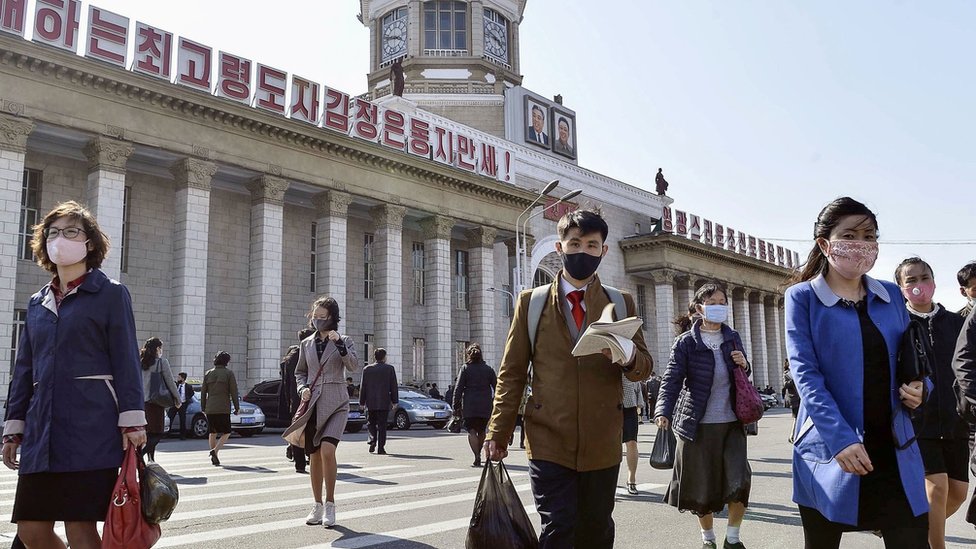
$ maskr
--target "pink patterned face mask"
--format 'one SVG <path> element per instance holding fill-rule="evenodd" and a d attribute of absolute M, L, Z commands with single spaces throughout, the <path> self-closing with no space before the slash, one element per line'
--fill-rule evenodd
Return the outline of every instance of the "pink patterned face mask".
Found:
<path fill-rule="evenodd" d="M 924 305 L 931 302 L 935 292 L 936 286 L 934 281 L 925 281 L 914 284 L 908 285 L 901 291 L 906 299 L 914 305 Z"/>
<path fill-rule="evenodd" d="M 858 279 L 872 269 L 877 258 L 879 249 L 877 241 L 843 240 L 830 240 L 828 244 L 827 257 L 830 267 L 843 277 L 850 280 Z"/>

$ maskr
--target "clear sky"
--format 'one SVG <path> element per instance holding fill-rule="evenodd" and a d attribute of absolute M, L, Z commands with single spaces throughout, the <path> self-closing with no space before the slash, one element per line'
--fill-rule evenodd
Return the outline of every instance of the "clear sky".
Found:
<path fill-rule="evenodd" d="M 781 0 L 689 1 L 659 0 L 529 0 L 520 32 L 523 85 L 544 96 L 563 95 L 566 105 L 577 112 L 579 162 L 584 167 L 650 190 L 657 167 L 663 168 L 677 207 L 762 238 L 804 239 L 787 243 L 805 257 L 812 244 L 812 226 L 820 209 L 835 197 L 848 195 L 863 201 L 879 215 L 882 252 L 872 275 L 889 280 L 901 258 L 919 254 L 933 265 L 938 285 L 937 298 L 953 310 L 963 305 L 954 273 L 965 263 L 976 258 L 974 207 L 976 163 L 971 132 L 976 125 L 976 76 L 970 62 L 976 47 L 976 4 L 965 0 L 861 2 Z M 357 20 L 359 0 L 284 0 L 276 3 L 247 0 L 98 0 L 95 5 L 166 29 L 179 35 L 355 93 L 365 92 L 368 63 L 368 32 Z M 884 241 L 969 241 L 964 245 L 898 245 Z"/>

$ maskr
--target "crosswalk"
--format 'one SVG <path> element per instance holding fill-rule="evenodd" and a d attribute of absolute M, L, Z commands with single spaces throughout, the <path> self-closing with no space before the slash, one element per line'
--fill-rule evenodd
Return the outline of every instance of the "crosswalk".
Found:
<path fill-rule="evenodd" d="M 304 520 L 312 502 L 308 476 L 295 473 L 293 465 L 284 459 L 284 447 L 265 436 L 250 442 L 235 441 L 220 454 L 224 467 L 212 467 L 198 440 L 191 451 L 187 443 L 164 442 L 157 454 L 160 464 L 179 481 L 181 502 L 172 516 L 162 527 L 164 536 L 155 547 L 207 548 L 212 547 L 283 548 L 462 547 L 482 470 L 470 467 L 470 461 L 439 456 L 396 455 L 378 456 L 366 453 L 362 447 L 354 453 L 342 447 L 337 485 L 337 527 L 331 530 L 305 525 Z M 0 471 L 0 549 L 9 548 L 16 526 L 9 523 L 16 484 L 15 472 Z M 521 463 L 511 458 L 510 473 L 527 512 L 538 527 L 524 456 Z M 662 486 L 645 483 L 638 488 L 645 494 Z M 342 463 L 342 455 L 350 456 L 357 461 Z M 64 537 L 63 526 L 59 524 L 57 531 Z M 620 497 L 630 497 L 621 488 Z M 423 546 L 408 540 L 425 541 Z M 168 451 L 170 446 L 180 451 Z"/>

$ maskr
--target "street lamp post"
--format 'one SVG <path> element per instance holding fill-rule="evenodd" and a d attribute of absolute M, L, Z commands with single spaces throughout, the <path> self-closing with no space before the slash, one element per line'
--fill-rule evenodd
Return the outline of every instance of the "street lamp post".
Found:
<path fill-rule="evenodd" d="M 528 216 L 523 223 L 522 230 L 523 244 L 527 233 L 527 228 L 529 221 L 533 218 L 543 214 L 548 210 L 553 208 L 562 203 L 572 199 L 582 193 L 582 189 L 578 189 L 569 192 L 551 204 L 539 211 Z M 519 280 L 521 281 L 525 274 L 521 269 L 519 272 Z M 527 255 L 521 263 L 525 263 L 525 267 L 527 267 L 528 260 Z M 526 288 L 523 286 L 518 288 L 519 291 Z M 523 247 L 523 254 L 525 251 Z"/>
<path fill-rule="evenodd" d="M 490 287 L 487 291 L 493 292 L 497 292 L 507 294 L 511 299 L 513 311 L 515 308 L 517 299 L 514 293 L 507 290 L 502 289 L 498 289 L 494 287 Z"/>
<path fill-rule="evenodd" d="M 515 225 L 516 231 L 516 271 L 514 279 L 515 293 L 519 292 L 524 289 L 523 272 L 523 264 L 522 257 L 525 252 L 525 232 L 520 239 L 519 234 L 519 228 L 522 217 L 538 206 L 543 197 L 553 190 L 558 186 L 559 180 L 552 180 L 542 189 L 534 201 L 517 217 Z"/>

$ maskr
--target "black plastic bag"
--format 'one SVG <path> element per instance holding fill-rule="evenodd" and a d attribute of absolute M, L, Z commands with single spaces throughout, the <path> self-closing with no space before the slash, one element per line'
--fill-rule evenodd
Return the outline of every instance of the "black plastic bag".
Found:
<path fill-rule="evenodd" d="M 140 470 L 141 511 L 147 522 L 151 524 L 158 524 L 167 520 L 175 509 L 179 499 L 179 492 L 177 483 L 161 466 L 155 463 L 150 463 Z"/>
<path fill-rule="evenodd" d="M 509 475 L 502 462 L 495 463 L 490 460 L 486 460 L 475 501 L 472 517 L 466 537 L 465 549 L 535 549 L 539 547 L 538 538 Z"/>
<path fill-rule="evenodd" d="M 758 436 L 758 421 L 753 423 L 745 424 L 744 427 L 745 434 L 748 436 Z"/>
<path fill-rule="evenodd" d="M 457 434 L 461 432 L 462 430 L 463 419 L 458 416 L 454 416 L 448 424 L 447 429 L 449 432 Z"/>
<path fill-rule="evenodd" d="M 649 462 L 652 467 L 656 469 L 669 469 L 673 468 L 676 450 L 676 438 L 671 429 L 664 430 L 659 428 L 655 438 L 650 456 Z"/>

